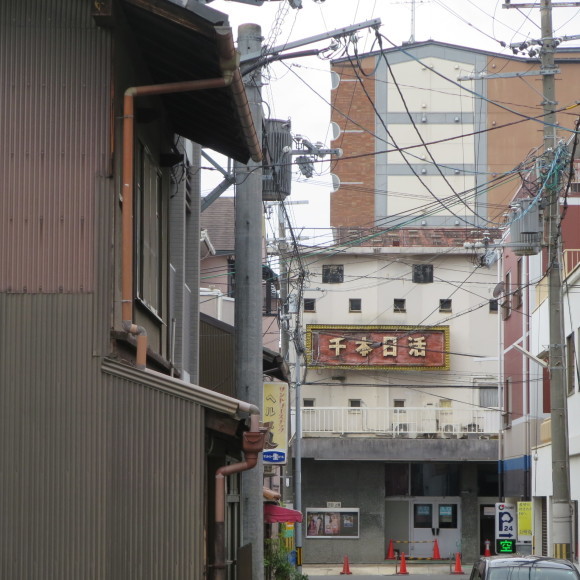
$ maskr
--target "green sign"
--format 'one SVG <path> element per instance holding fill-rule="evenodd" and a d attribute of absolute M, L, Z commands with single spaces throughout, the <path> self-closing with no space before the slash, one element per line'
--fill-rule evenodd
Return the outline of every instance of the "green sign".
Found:
<path fill-rule="evenodd" d="M 511 554 L 516 552 L 516 539 L 497 539 L 496 542 L 496 554 L 504 554 L 508 553 Z"/>

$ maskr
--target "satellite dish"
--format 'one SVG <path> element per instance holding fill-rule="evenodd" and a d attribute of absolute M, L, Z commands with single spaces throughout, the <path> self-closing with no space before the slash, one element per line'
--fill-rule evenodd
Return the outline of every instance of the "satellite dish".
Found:
<path fill-rule="evenodd" d="M 336 140 L 340 136 L 342 131 L 341 130 L 340 126 L 335 122 L 331 122 L 330 125 L 331 126 L 332 140 Z"/>
<path fill-rule="evenodd" d="M 331 89 L 333 90 L 337 89 L 340 84 L 340 77 L 337 72 L 331 71 Z"/>
<path fill-rule="evenodd" d="M 493 297 L 496 298 L 500 297 L 505 291 L 505 285 L 503 281 L 500 281 L 495 287 L 493 291 Z"/>
<path fill-rule="evenodd" d="M 334 174 L 331 174 L 332 186 L 332 193 L 333 193 L 339 190 L 341 184 L 340 180 L 338 176 Z"/>

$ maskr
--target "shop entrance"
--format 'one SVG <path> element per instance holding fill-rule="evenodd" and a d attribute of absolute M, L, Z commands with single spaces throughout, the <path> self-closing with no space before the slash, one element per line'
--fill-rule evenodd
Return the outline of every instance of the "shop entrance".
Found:
<path fill-rule="evenodd" d="M 480 505 L 480 554 L 484 556 L 485 550 L 485 542 L 487 539 L 490 543 L 490 550 L 491 554 L 495 554 L 495 504 Z"/>
<path fill-rule="evenodd" d="M 453 558 L 454 553 L 461 551 L 460 498 L 431 498 L 425 497 L 420 499 L 413 500 L 410 505 L 411 511 L 410 517 L 411 527 L 411 541 L 409 547 L 409 556 L 417 558 L 428 558 L 433 556 L 434 540 L 437 539 L 440 555 L 442 559 Z"/>

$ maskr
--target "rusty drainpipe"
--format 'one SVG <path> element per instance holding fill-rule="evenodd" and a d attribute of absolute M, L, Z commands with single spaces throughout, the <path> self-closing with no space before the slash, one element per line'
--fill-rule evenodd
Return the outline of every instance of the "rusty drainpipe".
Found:
<path fill-rule="evenodd" d="M 243 433 L 243 448 L 245 461 L 223 466 L 216 471 L 215 482 L 215 529 L 214 552 L 214 562 L 211 567 L 212 572 L 211 576 L 212 580 L 226 580 L 225 543 L 225 478 L 232 474 L 252 469 L 257 463 L 258 455 L 263 449 L 267 429 L 260 427 L 260 411 L 256 406 L 247 404 L 247 409 L 243 409 L 241 404 L 239 410 L 247 410 L 250 414 L 251 423 L 249 431 Z"/>
<path fill-rule="evenodd" d="M 233 85 L 233 94 L 241 116 L 243 130 L 247 140 L 252 158 L 256 161 L 261 160 L 261 148 L 258 142 L 240 74 L 238 54 L 235 50 L 230 28 L 224 27 L 217 27 L 216 32 L 223 76 L 218 78 L 134 87 L 127 88 L 124 95 L 122 172 L 122 259 L 121 263 L 122 309 L 122 327 L 124 331 L 137 336 L 136 366 L 141 369 L 146 368 L 147 350 L 147 334 L 144 328 L 134 323 L 133 318 L 133 221 L 134 191 L 134 144 L 135 112 L 134 99 L 138 97 L 221 88 Z"/>

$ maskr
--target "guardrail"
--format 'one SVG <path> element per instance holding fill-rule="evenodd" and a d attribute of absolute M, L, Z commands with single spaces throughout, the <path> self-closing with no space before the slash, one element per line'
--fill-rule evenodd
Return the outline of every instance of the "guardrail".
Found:
<path fill-rule="evenodd" d="M 410 407 L 403 408 L 395 407 L 378 408 L 326 407 L 302 408 L 302 436 L 321 434 L 377 434 L 390 435 L 394 437 L 455 438 L 466 436 L 497 436 L 500 425 L 500 411 L 495 409 L 468 408 Z"/>

